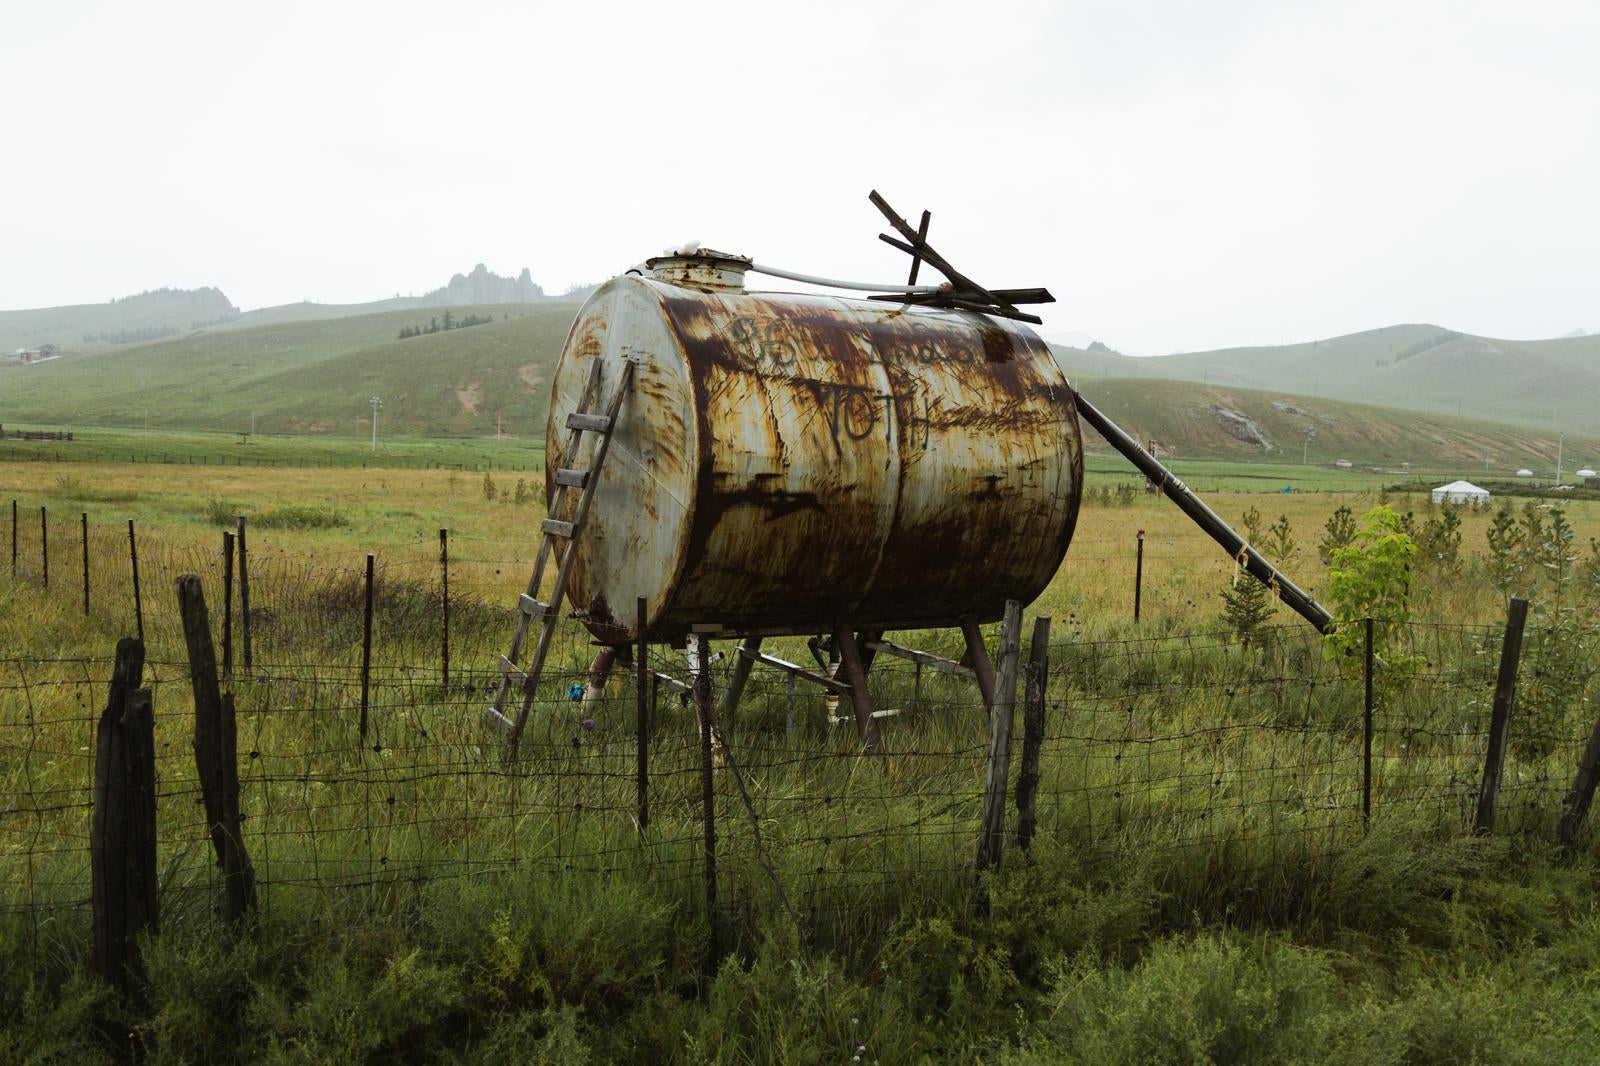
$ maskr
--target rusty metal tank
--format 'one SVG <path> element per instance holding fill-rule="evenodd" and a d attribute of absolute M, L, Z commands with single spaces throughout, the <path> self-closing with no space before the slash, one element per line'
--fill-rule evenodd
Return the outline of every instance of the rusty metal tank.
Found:
<path fill-rule="evenodd" d="M 1083 454 L 1074 393 L 1045 343 L 1024 325 L 973 313 L 829 296 L 745 291 L 743 257 L 701 252 L 658 258 L 599 287 L 576 317 L 554 377 L 547 433 L 547 500 L 558 468 L 588 469 L 598 437 L 584 432 L 573 455 L 567 452 L 566 416 L 576 410 L 594 360 L 603 363 L 594 411 L 615 389 L 627 359 L 635 368 L 575 556 L 568 590 L 572 605 L 600 641 L 633 639 L 638 597 L 646 598 L 652 639 L 677 640 L 699 624 L 743 635 L 814 634 L 845 622 L 859 629 L 954 626 L 963 615 L 993 621 L 1009 598 L 1029 603 L 1045 588 L 1063 559 L 1078 515 Z M 564 515 L 570 520 L 577 493 L 568 492 Z"/>

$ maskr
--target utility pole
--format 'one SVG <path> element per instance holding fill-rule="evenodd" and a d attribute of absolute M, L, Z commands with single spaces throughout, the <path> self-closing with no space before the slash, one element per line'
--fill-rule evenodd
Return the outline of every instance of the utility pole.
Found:
<path fill-rule="evenodd" d="M 372 421 L 372 451 L 376 452 L 376 441 L 378 430 L 379 412 L 382 406 L 382 399 L 375 395 L 370 398 L 369 403 L 372 409 L 373 414 Z"/>
<path fill-rule="evenodd" d="M 1563 452 L 1564 446 L 1564 432 L 1558 435 L 1558 454 L 1556 466 L 1556 474 L 1555 483 L 1558 488 L 1562 484 L 1562 479 Z"/>

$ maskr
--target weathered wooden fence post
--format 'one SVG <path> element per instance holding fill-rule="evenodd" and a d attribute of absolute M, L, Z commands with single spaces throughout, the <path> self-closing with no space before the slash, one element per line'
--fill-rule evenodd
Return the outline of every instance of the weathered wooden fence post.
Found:
<path fill-rule="evenodd" d="M 1016 844 L 1022 850 L 1028 849 L 1037 824 L 1036 807 L 1042 745 L 1045 734 L 1045 714 L 1048 679 L 1050 615 L 1038 615 L 1035 620 L 1030 649 L 1024 710 L 1024 730 L 1021 760 L 1015 794 L 1018 817 Z"/>
<path fill-rule="evenodd" d="M 978 872 L 1001 863 L 1004 843 L 1005 802 L 1014 718 L 1017 672 L 1020 649 L 1021 605 L 1016 601 L 1007 599 L 1000 633 L 999 666 L 996 678 L 994 703 L 990 710 L 990 729 L 980 835 L 975 862 Z"/>
<path fill-rule="evenodd" d="M 190 666 L 195 712 L 193 744 L 208 828 L 218 863 L 224 873 L 224 918 L 232 925 L 256 906 L 255 874 L 242 840 L 237 763 L 237 736 L 233 693 L 223 696 L 219 686 L 217 664 L 201 582 L 197 575 L 181 575 L 177 581 L 179 608 Z"/>
<path fill-rule="evenodd" d="M 715 709 L 712 696 L 710 668 L 710 643 L 704 634 L 693 635 L 698 656 L 692 683 L 692 694 L 700 722 L 700 772 L 702 797 L 705 900 L 710 937 L 709 944 L 708 972 L 714 972 L 720 958 L 720 947 L 716 907 L 717 896 L 714 754 Z"/>
<path fill-rule="evenodd" d="M 447 528 L 440 528 L 439 533 L 441 577 L 441 661 L 442 687 L 449 688 L 449 642 L 450 620 L 448 534 Z"/>
<path fill-rule="evenodd" d="M 1565 810 L 1558 829 L 1558 838 L 1561 845 L 1570 847 L 1575 841 L 1591 804 L 1597 783 L 1600 779 L 1600 718 L 1597 718 L 1580 759 L 1572 787 L 1564 799 Z M 1595 701 L 1600 704 L 1600 694 Z"/>
<path fill-rule="evenodd" d="M 1518 664 L 1528 608 L 1527 600 L 1513 598 L 1510 603 L 1495 691 L 1484 772 L 1473 827 L 1473 833 L 1483 834 L 1492 833 L 1509 731 L 1509 717 L 1513 707 Z"/>
<path fill-rule="evenodd" d="M 1372 784 L 1372 750 L 1374 731 L 1374 704 L 1373 687 L 1375 658 L 1374 653 L 1374 619 L 1368 616 L 1364 621 L 1364 653 L 1363 756 L 1362 783 L 1362 814 L 1364 831 L 1370 826 Z"/>
<path fill-rule="evenodd" d="M 132 587 L 137 637 L 142 641 L 144 636 L 141 595 L 134 521 L 131 517 L 128 521 L 128 533 L 132 572 Z"/>
<path fill-rule="evenodd" d="M 637 601 L 637 644 L 635 654 L 636 676 L 636 781 L 638 829 L 642 835 L 649 823 L 648 765 L 649 755 L 649 706 L 646 686 L 651 677 L 648 664 L 647 599 L 640 596 Z"/>
<path fill-rule="evenodd" d="M 126 991 L 131 977 L 139 972 L 138 937 L 145 930 L 159 928 L 155 834 L 155 784 L 153 718 L 149 691 L 140 688 L 145 651 L 140 641 L 126 637 L 119 641 L 108 701 L 97 728 L 91 837 L 92 921 L 91 968 L 118 990 Z"/>
<path fill-rule="evenodd" d="M 360 741 L 364 749 L 368 723 L 373 614 L 374 556 L 370 553 L 366 555 L 364 609 L 364 622 L 362 656 L 359 731 Z"/>
<path fill-rule="evenodd" d="M 245 673 L 248 677 L 253 670 L 252 630 L 250 614 L 249 575 L 246 533 L 246 516 L 240 514 L 237 518 L 237 544 L 239 571 L 240 599 L 240 616 L 243 645 L 243 665 Z"/>

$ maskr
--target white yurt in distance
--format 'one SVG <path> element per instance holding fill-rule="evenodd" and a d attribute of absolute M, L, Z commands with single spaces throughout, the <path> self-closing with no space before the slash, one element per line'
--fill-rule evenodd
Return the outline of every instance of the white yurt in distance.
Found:
<path fill-rule="evenodd" d="M 1459 480 L 1433 489 L 1431 494 L 1433 503 L 1474 504 L 1487 503 L 1491 498 L 1491 494 L 1486 490 L 1464 480 Z"/>

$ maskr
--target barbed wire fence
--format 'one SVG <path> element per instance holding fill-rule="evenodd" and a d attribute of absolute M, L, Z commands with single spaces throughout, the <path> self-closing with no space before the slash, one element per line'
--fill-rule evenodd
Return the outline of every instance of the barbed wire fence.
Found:
<path fill-rule="evenodd" d="M 724 948 L 778 914 L 797 923 L 808 943 L 841 944 L 895 919 L 914 900 L 973 900 L 989 752 L 990 716 L 970 679 L 880 654 L 868 675 L 887 750 L 868 757 L 835 697 L 782 671 L 755 666 L 739 706 L 707 739 L 698 728 L 683 651 L 650 645 L 643 690 L 625 665 L 597 683 L 588 670 L 595 648 L 579 623 L 564 625 L 531 704 L 516 762 L 506 762 L 503 737 L 482 724 L 511 612 L 429 588 L 424 564 L 378 567 L 369 586 L 364 566 L 282 556 L 252 542 L 253 663 L 245 670 L 238 622 L 223 642 L 224 676 L 235 701 L 240 828 L 263 912 L 404 913 L 428 887 L 470 878 L 580 878 L 596 887 L 632 880 L 676 902 Z M 1373 824 L 1390 819 L 1427 831 L 1469 832 L 1478 824 L 1495 729 L 1503 627 L 1407 623 L 1402 630 L 1403 676 L 1382 676 L 1368 697 L 1374 664 L 1329 659 L 1318 636 L 1302 626 L 1264 629 L 1248 645 L 1223 632 L 1098 641 L 1058 635 L 1031 669 L 1043 677 L 1030 850 L 1063 849 L 1087 856 L 1132 849 L 1162 867 L 1165 887 L 1181 902 L 1252 874 L 1284 893 L 1358 846 Z M 90 927 L 96 738 L 113 658 L 30 654 L 0 658 L 0 918 L 24 928 L 37 960 L 75 951 Z M 178 574 L 200 574 L 217 629 L 239 616 L 222 551 L 137 541 L 154 742 L 155 849 L 164 922 L 214 910 L 223 887 L 194 753 L 193 675 L 172 593 Z M 1559 712 L 1511 718 L 1496 770 L 1496 832 L 1556 838 L 1580 788 L 1593 707 L 1580 696 Z M 89 616 L 108 611 L 131 632 L 132 555 L 126 530 L 44 526 L 65 552 L 87 529 Z M 1560 665 L 1545 632 L 1530 628 L 1521 668 L 1529 683 Z M 1015 863 L 1019 763 L 1006 769 L 1007 831 Z M 370 589 L 381 642 L 365 669 L 359 657 Z M 735 642 L 717 641 L 722 658 L 707 668 L 714 694 L 725 688 Z M 77 599 L 71 562 L 51 572 L 50 596 Z M 453 610 L 448 669 L 434 647 L 445 601 Z M 15 581 L 42 585 L 43 573 L 19 565 Z"/>

